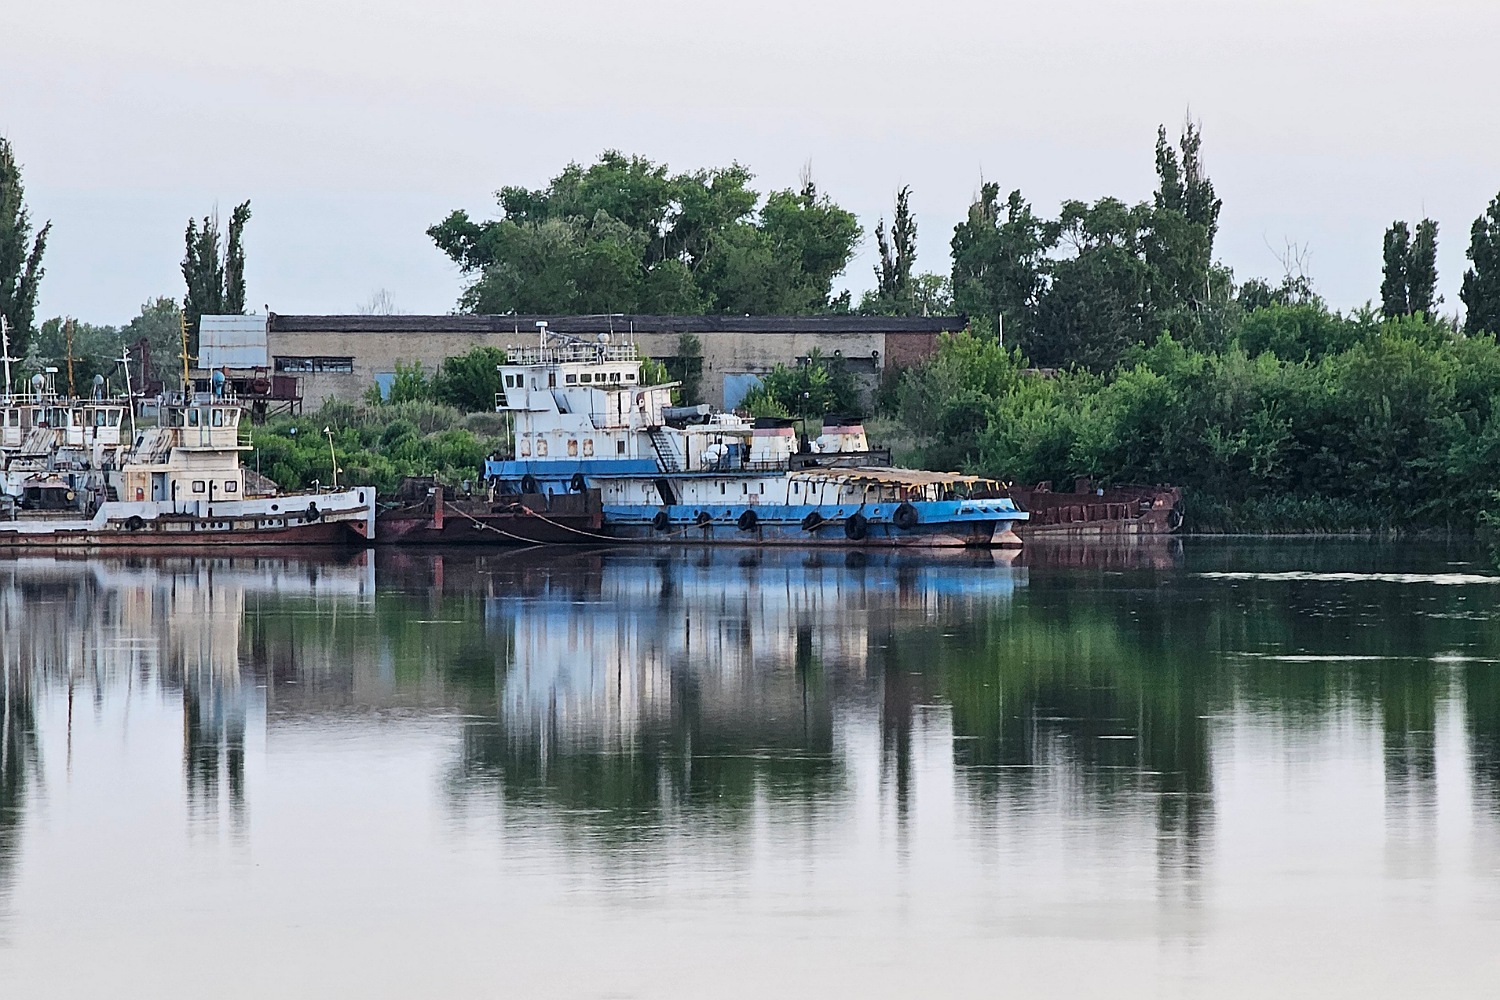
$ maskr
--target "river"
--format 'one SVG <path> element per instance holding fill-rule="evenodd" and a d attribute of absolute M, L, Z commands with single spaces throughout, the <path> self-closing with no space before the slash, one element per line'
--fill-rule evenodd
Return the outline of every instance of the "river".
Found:
<path fill-rule="evenodd" d="M 1076 547 L 940 557 L 697 549 L 359 554 L 343 558 L 34 558 L 0 561 L 0 995 L 20 997 L 900 997 L 969 995 L 1163 997 L 1489 997 L 1500 977 L 1500 577 L 1487 553 L 1466 544 L 1184 539 L 1128 548 Z"/>

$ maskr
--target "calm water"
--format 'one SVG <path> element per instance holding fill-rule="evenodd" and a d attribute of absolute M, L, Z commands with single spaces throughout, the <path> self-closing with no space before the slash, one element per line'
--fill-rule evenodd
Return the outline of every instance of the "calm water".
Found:
<path fill-rule="evenodd" d="M 1500 981 L 1500 574 L 1468 547 L 1186 540 L 1150 549 L 1031 551 L 1019 561 L 726 551 L 393 555 L 345 560 L 24 560 L 0 562 L 0 658 L 4 679 L 0 775 L 0 996 L 94 997 L 813 997 L 848 996 L 1494 996 Z"/>

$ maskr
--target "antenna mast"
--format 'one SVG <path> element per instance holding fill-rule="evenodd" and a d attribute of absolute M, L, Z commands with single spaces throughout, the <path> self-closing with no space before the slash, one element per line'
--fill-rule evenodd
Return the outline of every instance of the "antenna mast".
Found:
<path fill-rule="evenodd" d="M 191 395 L 191 384 L 189 374 L 189 365 L 191 360 L 197 360 L 190 356 L 188 350 L 188 331 L 185 312 L 179 313 L 180 327 L 181 349 L 180 355 L 182 362 L 182 385 L 186 402 Z"/>
<path fill-rule="evenodd" d="M 118 359 L 123 368 L 125 377 L 127 406 L 130 416 L 132 440 L 136 437 L 137 432 L 135 410 L 135 401 L 130 376 L 130 357 L 128 345 L 122 347 L 122 357 Z"/>
<path fill-rule="evenodd" d="M 4 395 L 9 397 L 11 393 L 12 378 L 11 367 L 12 362 L 19 360 L 10 356 L 9 327 L 8 322 L 4 316 L 0 316 L 0 344 L 3 344 L 3 358 L 0 358 L 4 367 Z"/>

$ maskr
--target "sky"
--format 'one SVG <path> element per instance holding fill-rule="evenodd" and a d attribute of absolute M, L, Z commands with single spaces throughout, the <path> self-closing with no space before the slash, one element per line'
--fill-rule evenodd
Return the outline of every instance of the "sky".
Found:
<path fill-rule="evenodd" d="M 254 215 L 246 232 L 248 303 L 283 313 L 351 313 L 383 289 L 400 312 L 451 312 L 464 279 L 424 232 L 455 207 L 489 218 L 501 185 L 541 186 L 570 160 L 587 162 L 611 147 L 685 169 L 744 163 L 762 191 L 796 186 L 803 167 L 871 233 L 902 185 L 910 185 L 919 228 L 919 269 L 947 272 L 950 236 L 984 179 L 1019 190 L 1049 215 L 1064 198 L 1150 198 L 1157 124 L 1176 132 L 1188 114 L 1203 124 L 1205 162 L 1224 205 L 1216 253 L 1240 278 L 1281 276 L 1290 247 L 1331 305 L 1351 309 L 1379 295 L 1382 232 L 1395 219 L 1439 221 L 1442 310 L 1456 311 L 1469 227 L 1500 189 L 1500 106 L 1493 77 L 1500 5 L 1493 0 L 860 0 L 764 0 L 756 4 L 677 0 L 421 0 L 5 0 L 0 5 L 0 128 L 21 160 L 32 217 L 53 223 L 37 315 L 126 323 L 151 296 L 180 296 L 185 221 L 251 199 Z M 859 292 L 873 285 L 873 234 L 836 285 Z"/>

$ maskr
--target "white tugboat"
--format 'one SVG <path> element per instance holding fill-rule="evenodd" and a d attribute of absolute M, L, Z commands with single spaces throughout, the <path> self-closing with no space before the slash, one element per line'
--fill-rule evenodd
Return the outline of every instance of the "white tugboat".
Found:
<path fill-rule="evenodd" d="M 543 495 L 599 489 L 603 498 L 604 534 L 619 539 L 751 544 L 902 546 L 1020 546 L 1012 526 L 1028 517 L 990 481 L 972 476 L 891 468 L 889 452 L 870 449 L 858 419 L 827 417 L 819 438 L 799 443 L 793 421 L 712 413 L 705 407 L 671 407 L 671 390 L 678 384 L 642 385 L 640 359 L 633 344 L 594 343 L 552 335 L 542 326 L 538 346 L 508 348 L 497 410 L 513 417 L 512 452 L 486 462 L 486 477 L 500 494 Z"/>
<path fill-rule="evenodd" d="M 240 459 L 239 424 L 245 410 L 221 387 L 208 393 L 182 393 L 162 398 L 158 426 L 136 429 L 131 397 L 105 398 L 101 383 L 87 400 L 55 393 L 50 370 L 29 380 L 27 393 L 11 394 L 8 349 L 4 359 L 6 384 L 0 404 L 0 548 L 133 546 L 137 547 L 365 543 L 374 536 L 374 490 L 370 488 L 248 496 Z"/>

